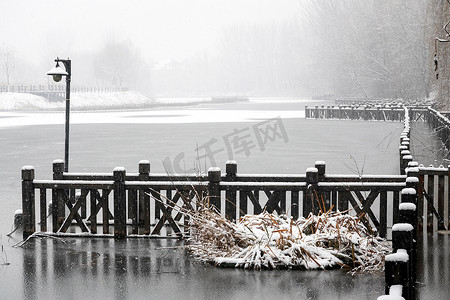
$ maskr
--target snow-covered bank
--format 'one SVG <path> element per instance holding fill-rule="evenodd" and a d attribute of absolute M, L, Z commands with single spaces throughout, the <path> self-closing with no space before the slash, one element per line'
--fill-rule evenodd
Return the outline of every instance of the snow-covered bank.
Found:
<path fill-rule="evenodd" d="M 151 99 L 138 92 L 130 91 L 125 92 L 93 93 L 71 93 L 71 110 L 103 110 L 126 109 L 133 109 L 146 108 L 154 106 L 162 106 L 181 105 L 202 103 L 211 102 L 211 98 L 202 97 L 194 98 L 161 98 Z M 41 96 L 24 93 L 0 93 L 0 111 L 59 111 L 65 109 L 65 101 L 51 101 Z"/>
<path fill-rule="evenodd" d="M 138 92 L 127 91 L 127 92 L 95 93 L 75 93 L 71 94 L 71 110 L 111 109 L 126 108 L 138 108 L 150 106 L 155 102 Z M 31 94 L 23 93 L 0 93 L 0 110 L 9 111 L 46 111 L 63 110 L 65 107 L 65 101 L 51 101 L 43 97 Z"/>
<path fill-rule="evenodd" d="M 6 93 L 0 93 L 0 110 L 7 111 L 23 111 L 46 110 L 53 110 L 62 109 L 64 103 L 58 102 L 51 102 L 43 97 L 25 93 L 13 93 L 10 92 Z"/>

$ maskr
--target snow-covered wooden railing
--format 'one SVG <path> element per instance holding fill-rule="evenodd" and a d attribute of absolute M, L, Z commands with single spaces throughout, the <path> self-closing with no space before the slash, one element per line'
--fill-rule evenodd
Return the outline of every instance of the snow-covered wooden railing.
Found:
<path fill-rule="evenodd" d="M 386 295 L 396 296 L 408 300 L 415 299 L 415 291 L 417 260 L 417 241 L 418 223 L 417 202 L 418 204 L 417 190 L 419 186 L 418 172 L 417 168 L 409 168 L 407 171 L 407 187 L 402 190 L 402 202 L 399 206 L 398 214 L 394 220 L 395 223 L 392 228 L 392 254 L 386 255 L 385 260 L 385 291 Z M 390 299 L 387 297 L 380 297 L 377 299 Z"/>
<path fill-rule="evenodd" d="M 400 172 L 401 176 L 406 174 L 406 169 L 409 163 L 413 161 L 413 158 L 411 154 L 410 132 L 411 130 L 410 124 L 411 114 L 411 110 L 404 106 L 404 118 L 403 122 L 404 124 L 404 128 L 400 136 L 399 156 L 400 160 Z"/>
<path fill-rule="evenodd" d="M 365 105 L 361 106 L 357 105 L 345 106 L 346 105 L 332 106 L 320 106 L 316 106 L 312 108 L 307 106 L 305 108 L 305 117 L 313 119 L 339 119 L 362 120 L 372 120 L 395 121 L 401 121 L 404 117 L 403 115 L 404 111 L 401 106 L 373 106 Z"/>
<path fill-rule="evenodd" d="M 432 166 L 425 167 L 414 161 L 410 151 L 410 121 L 414 118 L 410 115 L 413 110 L 405 108 L 404 131 L 401 133 L 399 150 L 400 154 L 400 173 L 405 175 L 408 170 L 414 170 L 416 177 L 420 180 L 416 188 L 418 195 L 418 199 L 417 208 L 419 216 L 424 216 L 419 218 L 419 230 L 422 231 L 423 224 L 426 224 L 426 230 L 430 232 L 437 230 L 443 230 L 450 227 L 448 197 L 450 184 L 444 184 L 450 182 L 450 176 L 449 169 L 442 166 L 436 168 Z M 450 141 L 445 140 L 446 131 L 450 131 L 450 121 L 443 115 L 431 108 L 427 108 L 423 115 L 414 117 L 422 117 L 434 127 L 439 128 L 442 135 L 441 139 L 445 145 L 450 144 Z"/>
<path fill-rule="evenodd" d="M 50 100 L 65 100 L 66 95 L 65 84 L 59 85 L 15 85 L 10 86 L 0 85 L 0 92 L 27 93 L 33 94 L 39 96 L 41 96 Z M 71 86 L 71 93 L 100 93 L 117 92 L 121 92 L 128 91 L 128 88 L 123 87 L 107 86 Z"/>
<path fill-rule="evenodd" d="M 383 105 L 378 105 L 374 106 L 368 105 L 354 105 L 324 106 L 325 105 L 312 107 L 305 106 L 305 118 L 310 119 L 331 119 L 354 120 L 367 120 L 390 121 L 400 121 L 404 120 L 405 114 L 404 115 L 405 110 L 402 104 L 387 104 Z M 414 120 L 422 119 L 420 118 L 428 109 L 424 106 L 408 106 L 411 114 Z"/>
<path fill-rule="evenodd" d="M 424 217 L 419 217 L 418 231 L 425 230 L 429 232 L 433 232 L 437 230 L 446 230 L 450 228 L 449 208 L 450 178 L 450 172 L 449 167 L 442 167 L 444 166 L 435 167 L 431 166 L 427 167 L 420 165 L 416 167 L 417 168 L 419 181 L 417 190 L 418 192 L 418 198 L 417 207 L 418 215 Z"/>
<path fill-rule="evenodd" d="M 245 214 L 258 213 L 264 210 L 297 217 L 332 210 L 346 211 L 350 209 L 352 214 L 362 215 L 363 224 L 386 237 L 388 226 L 394 221 L 388 220 L 388 215 L 396 215 L 396 207 L 400 200 L 400 192 L 406 185 L 406 176 L 357 175 L 325 175 L 325 162 L 318 162 L 303 175 L 269 174 L 241 174 L 237 172 L 237 165 L 234 161 L 227 162 L 225 175 L 217 168 L 209 169 L 208 174 L 200 175 L 180 176 L 150 173 L 150 165 L 148 161 L 140 161 L 138 173 L 128 173 L 123 169 L 117 167 L 112 174 L 98 173 L 64 173 L 64 163 L 58 159 L 53 165 L 53 180 L 38 180 L 34 178 L 34 167 L 24 167 L 22 171 L 23 191 L 24 236 L 27 237 L 36 231 L 36 209 L 38 212 L 40 231 L 48 231 L 47 221 L 48 207 L 51 199 L 50 211 L 52 216 L 51 231 L 55 233 L 65 233 L 73 223 L 78 225 L 82 232 L 97 234 L 99 225 L 103 230 L 103 234 L 119 238 L 140 235 L 160 236 L 164 234 L 168 236 L 183 236 L 182 227 L 187 231 L 188 220 L 181 211 L 185 209 L 195 209 L 196 205 L 206 199 L 230 220 L 236 220 Z M 110 227 L 114 228 L 114 236 L 110 232 Z M 40 196 L 35 204 L 35 194 Z M 391 201 L 395 211 L 391 211 Z M 96 220 L 99 213 L 101 221 Z"/>
<path fill-rule="evenodd" d="M 59 85 L 9 85 L 11 86 L 4 85 L 0 85 L 0 92 L 30 93 L 35 93 L 42 92 L 46 93 L 51 92 L 60 92 L 65 93 L 65 84 Z M 86 92 L 93 93 L 112 92 L 121 92 L 126 91 L 129 89 L 124 87 L 108 86 L 71 86 L 71 93 L 81 93 Z"/>
<path fill-rule="evenodd" d="M 436 230 L 446 230 L 450 227 L 449 210 L 450 175 L 449 169 L 442 166 L 438 168 L 423 166 L 414 161 L 410 151 L 410 120 L 422 118 L 429 123 L 438 131 L 441 139 L 447 148 L 449 144 L 448 135 L 450 122 L 446 117 L 431 108 L 412 116 L 411 111 L 405 108 L 404 130 L 400 138 L 400 172 L 407 175 L 406 183 L 407 187 L 402 190 L 402 200 L 398 207 L 398 215 L 394 216 L 394 224 L 392 228 L 392 235 L 393 253 L 385 257 L 385 290 L 386 296 L 380 296 L 377 300 L 388 299 L 416 299 L 416 293 L 417 243 L 417 233 L 426 230 L 430 232 Z"/>
<path fill-rule="evenodd" d="M 335 98 L 335 104 L 340 105 L 368 105 L 372 106 L 379 105 L 384 105 L 388 104 L 391 105 L 395 105 L 399 103 L 403 103 L 404 105 L 413 106 L 419 105 L 420 106 L 432 106 L 435 102 L 426 99 L 418 100 L 393 99 L 373 98 L 371 99 L 365 98 L 345 97 Z"/>

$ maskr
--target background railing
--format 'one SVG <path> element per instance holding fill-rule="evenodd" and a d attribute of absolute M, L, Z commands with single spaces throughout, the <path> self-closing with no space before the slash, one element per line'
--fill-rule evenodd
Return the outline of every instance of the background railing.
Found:
<path fill-rule="evenodd" d="M 12 86 L 0 85 L 0 92 L 28 93 L 43 97 L 47 99 L 56 101 L 65 100 L 66 92 L 64 83 L 59 85 L 18 85 Z M 119 92 L 123 92 L 128 91 L 128 88 L 124 87 L 104 86 L 71 86 L 71 93 L 100 93 Z"/>
<path fill-rule="evenodd" d="M 364 120 L 368 121 L 372 120 L 383 121 L 403 121 L 405 118 L 405 106 L 398 104 L 383 105 L 357 105 L 321 106 L 305 107 L 305 118 L 310 119 L 328 119 L 351 120 Z M 424 118 L 422 117 L 427 111 L 429 107 L 421 106 L 408 106 L 409 112 L 414 121 Z"/>
<path fill-rule="evenodd" d="M 0 92 L 30 93 L 41 92 L 65 92 L 65 87 L 64 83 L 59 85 L 9 85 L 11 86 L 4 85 L 0 85 Z M 94 93 L 99 92 L 97 93 L 108 92 L 121 92 L 129 90 L 125 87 L 107 86 L 71 86 L 71 92 L 76 93 L 81 93 L 85 92 Z"/>

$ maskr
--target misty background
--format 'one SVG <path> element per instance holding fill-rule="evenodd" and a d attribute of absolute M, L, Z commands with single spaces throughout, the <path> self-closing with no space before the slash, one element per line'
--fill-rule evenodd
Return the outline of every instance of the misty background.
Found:
<path fill-rule="evenodd" d="M 376 98 L 399 98 L 418 99 L 429 97 L 433 87 L 431 36 L 427 31 L 432 1 L 405 1 L 349 0 L 335 1 L 289 0 L 214 1 L 206 0 L 174 1 L 121 1 L 117 0 L 83 1 L 14 1 L 0 0 L 0 85 L 41 84 L 53 83 L 45 73 L 55 65 L 53 61 L 56 57 L 72 59 L 72 85 L 101 86 L 117 86 L 140 92 L 149 97 L 179 97 L 233 95 L 260 96 L 291 96 L 322 97 L 327 95 Z"/>

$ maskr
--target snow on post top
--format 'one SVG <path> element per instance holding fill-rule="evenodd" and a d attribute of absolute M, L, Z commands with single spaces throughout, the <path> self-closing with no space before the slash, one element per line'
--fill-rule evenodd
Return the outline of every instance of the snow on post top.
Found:
<path fill-rule="evenodd" d="M 398 249 L 396 253 L 390 254 L 385 256 L 385 261 L 398 262 L 408 262 L 409 258 L 409 256 L 406 251 L 407 250 L 402 249 Z"/>
<path fill-rule="evenodd" d="M 125 168 L 123 167 L 115 167 L 113 171 L 118 172 L 126 171 L 125 170 Z"/>
<path fill-rule="evenodd" d="M 392 231 L 413 231 L 414 229 L 414 228 L 411 224 L 407 223 L 397 223 L 392 226 Z"/>
<path fill-rule="evenodd" d="M 317 161 L 316 160 L 315 165 L 326 165 L 325 161 Z"/>
<path fill-rule="evenodd" d="M 139 164 L 150 164 L 149 160 L 141 160 L 140 159 Z"/>
<path fill-rule="evenodd" d="M 402 195 L 416 195 L 416 190 L 413 188 L 403 188 L 401 192 Z"/>
<path fill-rule="evenodd" d="M 238 163 L 234 160 L 228 160 L 227 159 L 226 164 L 232 164 L 236 165 Z"/>
<path fill-rule="evenodd" d="M 419 179 L 416 177 L 407 177 L 406 180 L 407 183 L 415 183 L 419 182 Z"/>
<path fill-rule="evenodd" d="M 379 300 L 404 300 L 406 299 L 401 296 L 389 295 L 382 295 L 384 296 L 380 296 L 376 299 Z"/>
<path fill-rule="evenodd" d="M 318 173 L 318 169 L 314 167 L 310 167 L 306 169 L 306 173 Z"/>
<path fill-rule="evenodd" d="M 62 163 L 63 163 L 65 162 L 61 159 L 55 159 L 54 161 L 53 159 L 53 164 Z"/>
<path fill-rule="evenodd" d="M 221 171 L 219 167 L 210 167 L 208 170 L 208 172 L 216 172 Z"/>
<path fill-rule="evenodd" d="M 416 205 L 413 203 L 401 203 L 399 206 L 399 210 L 408 210 L 415 211 L 416 209 Z"/>
<path fill-rule="evenodd" d="M 413 159 L 412 155 L 405 155 L 404 154 L 403 159 L 411 159 L 412 160 Z"/>
<path fill-rule="evenodd" d="M 34 166 L 28 165 L 27 166 L 23 166 L 22 169 L 23 170 L 30 170 L 34 169 Z"/>
<path fill-rule="evenodd" d="M 408 167 L 407 169 L 406 167 L 406 172 L 416 172 L 416 173 L 420 171 L 418 167 Z"/>
<path fill-rule="evenodd" d="M 414 161 L 412 161 L 408 163 L 408 167 L 418 167 L 419 166 L 418 162 Z"/>
<path fill-rule="evenodd" d="M 404 299 L 402 296 L 401 298 L 403 287 L 402 285 L 392 285 L 389 290 L 389 292 L 390 296 L 401 297 L 399 298 L 394 298 L 397 299 Z"/>

